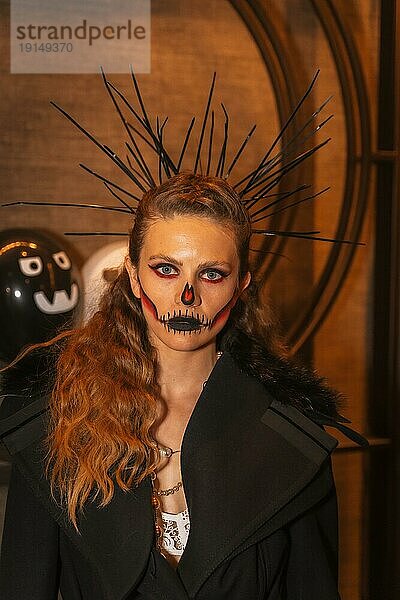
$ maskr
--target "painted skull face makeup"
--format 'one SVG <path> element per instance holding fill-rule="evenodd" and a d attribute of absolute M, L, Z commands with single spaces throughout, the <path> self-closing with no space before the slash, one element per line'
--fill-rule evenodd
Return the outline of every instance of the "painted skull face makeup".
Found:
<path fill-rule="evenodd" d="M 190 349 L 201 346 L 213 340 L 228 320 L 230 312 L 241 293 L 249 283 L 250 275 L 246 276 L 243 281 L 239 282 L 239 259 L 233 233 L 228 229 L 206 218 L 178 216 L 170 219 L 160 219 L 151 224 L 146 234 L 137 270 L 128 261 L 127 268 L 130 276 L 133 293 L 140 299 L 153 343 L 162 343 L 178 349 Z"/>

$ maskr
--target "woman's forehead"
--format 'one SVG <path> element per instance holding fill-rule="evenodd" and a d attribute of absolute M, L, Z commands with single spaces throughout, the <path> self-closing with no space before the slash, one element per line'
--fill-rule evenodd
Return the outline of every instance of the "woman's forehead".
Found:
<path fill-rule="evenodd" d="M 230 258 L 237 254 L 235 237 L 231 228 L 224 224 L 219 224 L 215 221 L 205 217 L 183 216 L 177 216 L 172 218 L 155 220 L 147 229 L 142 250 L 146 255 L 150 253 L 172 254 L 181 252 L 186 253 L 190 250 L 194 253 L 207 255 L 211 254 L 216 259 L 221 260 L 221 256 Z"/>

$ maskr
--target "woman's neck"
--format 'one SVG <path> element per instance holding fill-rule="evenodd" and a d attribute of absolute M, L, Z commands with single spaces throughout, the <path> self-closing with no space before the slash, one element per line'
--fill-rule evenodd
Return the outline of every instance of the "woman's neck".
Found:
<path fill-rule="evenodd" d="M 201 391 L 203 384 L 208 378 L 217 360 L 217 353 L 215 344 L 211 344 L 202 348 L 192 351 L 180 351 L 172 350 L 166 347 L 158 348 L 159 365 L 158 382 L 160 386 L 162 396 L 168 404 L 171 402 L 175 403 L 180 397 L 185 397 L 190 396 L 192 391 Z"/>
<path fill-rule="evenodd" d="M 180 448 L 186 427 L 194 408 L 201 393 L 205 382 L 208 378 L 217 360 L 217 355 L 215 343 L 206 347 L 193 351 L 180 352 L 165 348 L 159 351 L 159 370 L 158 379 L 163 403 L 160 407 L 160 414 L 153 428 L 153 434 L 156 440 L 163 445 L 175 449 Z"/>

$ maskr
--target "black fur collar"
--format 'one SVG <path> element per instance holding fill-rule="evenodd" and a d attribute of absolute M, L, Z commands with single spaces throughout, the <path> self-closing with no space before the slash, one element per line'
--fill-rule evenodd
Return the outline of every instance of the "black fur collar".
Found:
<path fill-rule="evenodd" d="M 325 379 L 312 370 L 295 364 L 291 361 L 271 353 L 256 340 L 252 339 L 238 329 L 234 329 L 225 338 L 220 349 L 229 351 L 235 361 L 242 370 L 261 381 L 270 395 L 278 401 L 285 405 L 293 406 L 319 425 L 335 427 L 350 439 L 361 446 L 368 446 L 367 440 L 343 423 L 352 423 L 338 412 L 339 407 L 343 404 L 343 396 L 337 391 L 329 387 Z"/>

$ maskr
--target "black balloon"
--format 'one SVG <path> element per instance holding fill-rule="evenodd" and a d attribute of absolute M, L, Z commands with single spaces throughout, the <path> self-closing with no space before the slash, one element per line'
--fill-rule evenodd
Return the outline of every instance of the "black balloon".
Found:
<path fill-rule="evenodd" d="M 80 295 L 79 275 L 62 243 L 47 234 L 21 229 L 12 229 L 0 232 L 0 359 L 7 362 L 14 358 L 22 348 L 30 344 L 45 341 L 54 336 L 59 329 L 71 324 L 79 303 Z"/>

